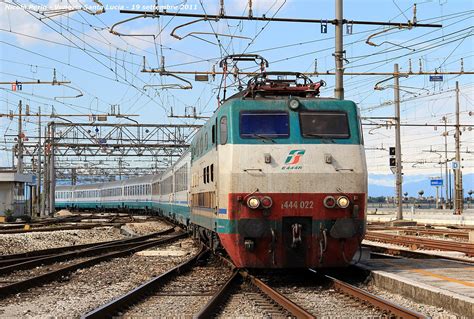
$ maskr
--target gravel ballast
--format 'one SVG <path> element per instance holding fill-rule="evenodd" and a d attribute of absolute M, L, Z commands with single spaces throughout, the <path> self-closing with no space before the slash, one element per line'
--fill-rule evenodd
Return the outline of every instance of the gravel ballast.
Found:
<path fill-rule="evenodd" d="M 120 229 L 112 226 L 100 227 L 89 229 L 65 230 L 53 231 L 7 234 L 0 234 L 0 255 L 14 254 L 37 250 L 84 244 L 95 243 L 107 241 L 124 239 L 130 236 L 138 236 L 161 231 L 169 228 L 172 226 L 160 221 L 147 221 L 139 223 L 128 223 L 124 226 L 132 232 L 124 232 Z"/>
<path fill-rule="evenodd" d="M 119 229 L 114 227 L 97 227 L 99 228 L 71 230 L 66 230 L 47 232 L 18 233 L 14 234 L 0 234 L 0 255 L 21 253 L 36 250 L 40 250 L 65 246 L 93 243 L 112 240 L 117 240 L 125 238 L 125 236 L 121 234 Z"/>
<path fill-rule="evenodd" d="M 58 281 L 0 300 L 0 317 L 13 318 L 44 318 L 48 317 L 67 318 L 77 318 L 89 311 L 121 295 L 184 261 L 197 252 L 198 248 L 191 239 L 183 239 L 171 244 L 150 250 L 170 251 L 170 257 L 163 254 L 155 256 L 143 256 L 136 254 L 129 257 L 115 259 L 95 265 L 89 268 L 78 270 L 67 277 L 58 279 Z M 178 257 L 175 251 L 184 251 Z"/>
<path fill-rule="evenodd" d="M 192 318 L 195 314 L 199 312 L 231 275 L 231 269 L 221 264 L 215 257 L 211 257 L 211 261 L 202 262 L 186 272 L 175 277 L 145 300 L 127 311 L 122 315 L 126 318 L 156 318 L 163 317 L 182 318 L 180 317 Z"/>

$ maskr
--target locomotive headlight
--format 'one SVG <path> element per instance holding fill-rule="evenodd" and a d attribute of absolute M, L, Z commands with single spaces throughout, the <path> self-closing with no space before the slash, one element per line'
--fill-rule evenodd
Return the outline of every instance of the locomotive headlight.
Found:
<path fill-rule="evenodd" d="M 273 203 L 272 199 L 268 196 L 266 196 L 261 199 L 261 204 L 263 208 L 267 208 L 266 209 L 271 207 Z"/>
<path fill-rule="evenodd" d="M 336 201 L 334 197 L 332 196 L 326 196 L 324 199 L 323 203 L 326 208 L 334 208 L 336 204 Z"/>
<path fill-rule="evenodd" d="M 339 197 L 337 201 L 337 205 L 341 208 L 346 208 L 348 207 L 350 203 L 349 199 L 345 196 L 340 196 L 342 197 Z"/>
<path fill-rule="evenodd" d="M 295 98 L 292 98 L 290 99 L 288 104 L 290 109 L 293 110 L 297 110 L 300 105 L 300 104 L 299 100 Z"/>
<path fill-rule="evenodd" d="M 247 201 L 247 206 L 252 209 L 257 209 L 260 205 L 260 200 L 256 197 L 250 197 Z"/>

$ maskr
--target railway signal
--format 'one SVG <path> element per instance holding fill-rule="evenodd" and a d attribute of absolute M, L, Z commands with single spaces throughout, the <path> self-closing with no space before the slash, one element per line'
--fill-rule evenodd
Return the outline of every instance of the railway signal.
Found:
<path fill-rule="evenodd" d="M 390 157 L 389 162 L 390 167 L 396 167 L 396 158 L 391 158 Z"/>
<path fill-rule="evenodd" d="M 393 173 L 394 171 L 394 169 L 397 165 L 396 157 L 396 148 L 394 147 L 389 147 L 389 154 L 390 156 L 389 161 L 389 165 L 392 171 Z"/>

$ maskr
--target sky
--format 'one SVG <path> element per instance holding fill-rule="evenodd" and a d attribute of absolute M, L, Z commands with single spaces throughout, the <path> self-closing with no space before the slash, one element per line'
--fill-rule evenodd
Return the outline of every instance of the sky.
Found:
<path fill-rule="evenodd" d="M 58 81 L 71 81 L 70 86 L 24 85 L 22 91 L 12 91 L 10 85 L 0 85 L 0 113 L 6 113 L 15 110 L 20 99 L 35 113 L 40 106 L 44 113 L 100 114 L 110 112 L 112 104 L 123 113 L 140 115 L 135 119 L 142 123 L 203 123 L 193 120 L 168 118 L 172 108 L 174 114 L 184 114 L 189 107 L 196 107 L 198 114 L 209 117 L 216 108 L 220 78 L 206 82 L 195 82 L 193 76 L 184 76 L 193 86 L 192 90 L 163 89 L 162 85 L 184 84 L 176 78 L 141 72 L 145 58 L 147 69 L 160 67 L 163 60 L 166 71 L 204 71 L 219 70 L 218 62 L 225 55 L 245 52 L 262 55 L 270 62 L 268 71 L 334 71 L 334 27 L 329 23 L 326 33 L 321 33 L 321 24 L 219 20 L 198 21 L 182 27 L 193 19 L 168 16 L 140 18 L 123 22 L 137 15 L 119 13 L 120 9 L 150 9 L 156 1 L 134 0 L 102 1 L 106 12 L 99 13 L 101 6 L 90 0 L 50 0 L 22 1 L 4 0 L 0 5 L 0 81 L 52 81 L 54 71 Z M 396 62 L 402 71 L 412 71 L 460 71 L 462 58 L 464 71 L 474 71 L 474 2 L 470 0 L 423 0 L 417 2 L 416 18 L 419 23 L 439 23 L 443 28 L 391 28 L 369 25 L 352 25 L 352 34 L 344 29 L 345 72 L 392 72 Z M 461 140 L 465 189 L 474 188 L 473 135 L 472 131 L 474 104 L 473 75 L 445 75 L 442 82 L 430 82 L 428 75 L 415 75 L 401 79 L 401 123 L 435 124 L 439 127 L 402 127 L 402 161 L 405 180 L 425 180 L 443 173 L 439 161 L 444 159 L 444 128 L 442 118 L 446 116 L 448 124 L 454 124 L 455 98 L 455 82 L 459 81 L 461 121 L 464 125 Z M 345 98 L 357 102 L 363 117 L 394 117 L 392 80 L 379 84 L 384 90 L 374 90 L 375 85 L 388 76 L 348 76 L 344 76 Z M 394 146 L 394 127 L 367 125 L 364 129 L 367 160 L 372 194 L 393 192 L 393 177 L 388 164 L 388 147 Z M 253 0 L 253 16 L 305 18 L 334 20 L 334 0 Z M 344 19 L 351 20 L 406 22 L 413 19 L 413 0 L 344 0 Z M 188 0 L 184 1 L 158 1 L 158 5 L 172 12 L 216 14 L 220 11 L 219 1 Z M 248 16 L 248 1 L 225 0 L 225 14 Z M 16 122 L 0 117 L 0 132 L 4 135 L 16 134 Z M 0 166 L 11 166 L 11 153 L 5 150 L 5 138 L 0 149 Z M 334 76 L 320 76 L 328 83 L 320 95 L 333 96 Z M 454 157 L 453 127 L 447 127 L 448 159 Z M 34 136 L 37 129 L 36 123 L 25 122 L 25 135 Z M 240 70 L 253 71 L 257 69 L 254 63 L 239 64 Z M 376 119 L 366 119 L 366 123 L 381 123 Z M 174 38 L 170 33 L 174 30 L 181 40 Z M 376 46 L 365 43 L 369 38 Z M 435 189 L 427 187 L 428 194 Z M 112 35 L 111 30 L 122 35 Z"/>

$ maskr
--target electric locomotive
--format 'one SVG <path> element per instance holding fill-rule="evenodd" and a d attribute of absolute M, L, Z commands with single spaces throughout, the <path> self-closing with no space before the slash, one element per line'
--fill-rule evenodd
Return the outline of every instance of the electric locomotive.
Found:
<path fill-rule="evenodd" d="M 353 102 L 318 97 L 322 82 L 312 83 L 310 79 L 298 73 L 262 73 L 249 81 L 246 89 L 230 98 L 223 103 L 193 141 L 191 151 L 191 228 L 212 243 L 222 245 L 238 267 L 262 268 L 315 267 L 330 267 L 347 265 L 359 247 L 365 233 L 365 217 L 367 186 L 367 174 L 360 119 L 357 106 Z"/>
<path fill-rule="evenodd" d="M 147 209 L 183 224 L 198 238 L 216 250 L 223 248 L 238 267 L 261 268 L 337 267 L 348 265 L 365 235 L 367 188 L 367 173 L 360 118 L 355 102 L 318 97 L 323 81 L 314 83 L 300 73 L 276 73 L 266 72 L 252 78 L 245 89 L 225 101 L 195 136 L 187 153 L 166 172 L 158 176 L 95 185 L 58 187 L 56 207 L 81 207 Z"/>

